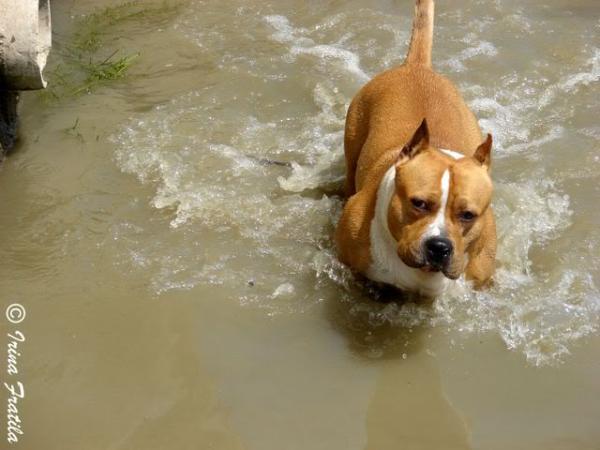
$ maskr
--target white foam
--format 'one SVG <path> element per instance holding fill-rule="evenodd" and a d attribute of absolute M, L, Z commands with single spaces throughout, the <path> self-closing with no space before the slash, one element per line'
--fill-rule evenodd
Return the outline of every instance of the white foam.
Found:
<path fill-rule="evenodd" d="M 360 68 L 360 58 L 354 53 L 350 51 L 330 45 L 325 45 L 323 44 L 310 47 L 306 47 L 292 46 L 291 51 L 292 55 L 306 54 L 313 55 L 326 60 L 331 59 L 340 61 L 347 71 L 357 76 L 358 80 L 364 82 L 368 81 L 371 78 Z"/>
<path fill-rule="evenodd" d="M 472 46 L 464 49 L 457 54 L 448 59 L 443 60 L 439 63 L 442 67 L 446 67 L 453 71 L 458 72 L 466 70 L 466 62 L 476 57 L 495 57 L 499 54 L 497 48 L 490 42 L 482 40 L 477 40 Z"/>
<path fill-rule="evenodd" d="M 340 185 L 343 180 L 343 154 L 342 149 L 343 141 L 344 114 L 347 107 L 347 100 L 333 87 L 328 83 L 318 83 L 314 88 L 313 98 L 320 111 L 313 117 L 306 119 L 300 135 L 299 150 L 305 152 L 308 164 L 301 164 L 296 161 L 292 162 L 292 172 L 287 176 L 279 176 L 278 181 L 280 186 L 287 191 L 298 192 L 334 183 Z"/>
<path fill-rule="evenodd" d="M 286 17 L 281 15 L 268 15 L 263 19 L 277 31 L 270 36 L 276 41 L 283 43 L 291 43 L 302 44 L 307 46 L 314 45 L 314 42 L 310 39 L 305 37 L 307 30 L 300 28 L 294 28 Z"/>
<path fill-rule="evenodd" d="M 571 92 L 581 85 L 587 86 L 591 83 L 598 82 L 600 79 L 600 49 L 595 49 L 594 55 L 590 60 L 590 64 L 591 66 L 590 71 L 575 73 L 577 74 L 570 75 L 562 79 L 559 84 L 560 88 L 567 92 Z"/>
<path fill-rule="evenodd" d="M 295 292 L 295 288 L 293 284 L 289 283 L 284 283 L 280 285 L 279 285 L 272 294 L 271 297 L 274 298 L 283 297 L 287 297 L 292 296 Z"/>
<path fill-rule="evenodd" d="M 562 92 L 570 93 L 575 91 L 581 86 L 586 86 L 600 80 L 600 48 L 594 48 L 592 56 L 586 61 L 586 65 L 589 66 L 589 70 L 572 73 L 562 76 L 558 83 L 547 88 L 541 97 L 540 104 L 543 106 L 549 105 L 555 98 L 558 95 Z"/>
<path fill-rule="evenodd" d="M 347 49 L 342 48 L 339 44 L 315 44 L 312 39 L 304 38 L 298 39 L 298 36 L 304 32 L 302 29 L 297 29 L 291 26 L 288 19 L 283 16 L 266 16 L 265 20 L 277 30 L 272 36 L 273 39 L 282 43 L 292 44 L 289 51 L 291 55 L 296 56 L 304 54 L 315 56 L 326 63 L 332 60 L 334 64 L 341 63 L 344 69 L 357 77 L 358 81 L 363 82 L 367 82 L 370 78 L 360 66 L 360 59 L 357 54 Z"/>

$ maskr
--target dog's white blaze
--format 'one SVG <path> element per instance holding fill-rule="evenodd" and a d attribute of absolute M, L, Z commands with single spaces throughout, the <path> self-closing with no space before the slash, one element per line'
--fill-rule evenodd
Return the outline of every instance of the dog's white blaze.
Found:
<path fill-rule="evenodd" d="M 450 174 L 447 168 L 442 175 L 441 184 L 441 191 L 440 206 L 435 218 L 433 222 L 428 226 L 428 230 L 426 234 L 427 237 L 435 237 L 441 235 L 445 228 L 445 216 L 449 192 L 450 184 Z"/>
<path fill-rule="evenodd" d="M 452 150 L 446 149 L 444 149 L 440 148 L 439 150 L 445 154 L 451 157 L 456 160 L 458 160 L 463 158 L 466 156 L 463 154 Z"/>
<path fill-rule="evenodd" d="M 425 295 L 434 296 L 441 294 L 446 287 L 447 279 L 441 272 L 427 273 L 406 265 L 397 254 L 397 248 L 398 244 L 390 232 L 388 222 L 388 212 L 395 189 L 395 182 L 396 172 L 395 165 L 392 165 L 385 174 L 378 188 L 374 217 L 371 222 L 370 233 L 370 240 L 371 264 L 366 275 L 372 280 L 393 285 L 401 289 L 414 292 L 418 292 Z"/>

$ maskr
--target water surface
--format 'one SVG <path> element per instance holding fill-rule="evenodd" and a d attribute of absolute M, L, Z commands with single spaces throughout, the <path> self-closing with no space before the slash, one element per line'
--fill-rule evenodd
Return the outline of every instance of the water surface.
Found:
<path fill-rule="evenodd" d="M 103 37 L 104 52 L 140 52 L 127 78 L 103 85 L 89 93 L 48 102 L 31 92 L 22 104 L 22 145 L 0 168 L 0 291 L 6 303 L 21 302 L 28 310 L 23 372 L 28 390 L 24 406 L 24 448 L 39 449 L 389 449 L 600 449 L 600 375 L 598 326 L 600 317 L 599 193 L 599 106 L 600 50 L 597 1 L 549 1 L 542 5 L 509 0 L 437 2 L 433 66 L 455 82 L 482 125 L 495 139 L 493 170 L 499 237 L 498 270 L 492 290 L 475 293 L 462 281 L 431 305 L 391 301 L 392 296 L 355 281 L 335 257 L 331 236 L 342 205 L 339 195 L 343 174 L 342 146 L 345 111 L 353 95 L 371 76 L 404 60 L 410 30 L 412 2 L 382 1 L 316 2 L 192 1 L 157 17 L 141 16 L 110 29 Z M 50 67 L 65 64 L 64 53 L 81 17 L 118 1 L 54 2 L 55 45 Z M 160 2 L 145 1 L 140 4 L 155 9 Z"/>

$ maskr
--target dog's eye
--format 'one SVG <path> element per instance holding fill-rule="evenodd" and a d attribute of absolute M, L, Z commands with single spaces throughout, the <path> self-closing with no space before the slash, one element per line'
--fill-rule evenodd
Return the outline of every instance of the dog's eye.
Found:
<path fill-rule="evenodd" d="M 464 211 L 459 214 L 459 216 L 460 220 L 464 222 L 470 222 L 474 220 L 476 216 L 475 214 L 470 211 Z"/>
<path fill-rule="evenodd" d="M 427 204 L 424 200 L 416 198 L 412 198 L 411 201 L 412 204 L 414 208 L 415 208 L 418 210 L 423 211 L 427 210 Z"/>

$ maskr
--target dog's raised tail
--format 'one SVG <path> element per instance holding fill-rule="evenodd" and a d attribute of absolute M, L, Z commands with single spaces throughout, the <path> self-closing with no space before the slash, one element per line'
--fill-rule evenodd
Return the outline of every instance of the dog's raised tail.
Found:
<path fill-rule="evenodd" d="M 431 67 L 431 57 L 433 34 L 434 12 L 434 0 L 416 0 L 415 7 L 415 13 L 413 23 L 412 34 L 408 52 L 405 63 L 410 64 Z"/>

